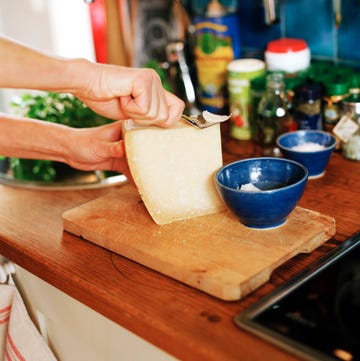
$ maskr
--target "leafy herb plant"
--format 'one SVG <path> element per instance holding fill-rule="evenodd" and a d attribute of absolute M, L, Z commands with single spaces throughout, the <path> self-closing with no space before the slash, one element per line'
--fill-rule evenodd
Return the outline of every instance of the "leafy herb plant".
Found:
<path fill-rule="evenodd" d="M 77 98 L 70 94 L 62 93 L 44 92 L 46 93 L 26 93 L 20 97 L 13 99 L 11 105 L 15 113 L 24 117 L 42 120 L 61 124 L 76 128 L 91 127 L 96 127 L 111 122 L 111 120 L 103 117 L 93 111 Z M 46 160 L 34 160 L 30 159 L 10 158 L 10 165 L 14 178 L 23 180 L 36 181 L 43 181 L 48 182 L 55 181 L 61 176 L 57 169 L 65 169 L 58 166 L 57 162 Z"/>

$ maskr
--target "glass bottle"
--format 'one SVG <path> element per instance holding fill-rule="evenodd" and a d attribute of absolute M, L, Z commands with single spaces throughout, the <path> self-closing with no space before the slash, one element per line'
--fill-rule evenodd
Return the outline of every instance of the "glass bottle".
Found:
<path fill-rule="evenodd" d="M 258 105 L 257 130 L 258 134 L 257 137 L 258 143 L 262 146 L 264 155 L 271 156 L 278 155 L 279 151 L 276 147 L 276 140 L 279 135 L 287 130 L 286 126 L 289 122 L 288 103 L 283 75 L 282 73 L 270 73 L 266 79 L 266 90 Z"/>
<path fill-rule="evenodd" d="M 309 129 L 322 130 L 323 126 L 322 123 L 321 104 L 322 92 L 321 94 L 322 89 L 320 83 L 305 83 L 295 89 L 294 103 L 295 107 L 294 113 L 294 117 L 299 129 Z"/>
<path fill-rule="evenodd" d="M 258 114 L 258 107 L 259 103 L 265 92 L 266 88 L 266 74 L 255 78 L 250 81 L 250 85 L 251 111 L 250 124 L 251 136 L 252 140 L 258 143 L 258 126 L 257 122 Z"/>
<path fill-rule="evenodd" d="M 340 119 L 342 115 L 342 102 L 345 97 L 349 94 L 349 81 L 332 77 L 329 77 L 325 82 L 325 95 L 323 98 L 323 115 L 324 129 L 332 134 L 334 128 Z M 342 145 L 341 139 L 337 137 L 337 141 L 336 150 L 340 150 Z"/>
<path fill-rule="evenodd" d="M 334 132 L 341 138 L 343 142 L 342 147 L 342 154 L 345 158 L 360 161 L 360 94 L 352 94 L 344 99 L 342 103 L 343 109 L 343 115 L 341 119 L 337 125 L 339 125 L 334 128 Z M 339 133 L 336 131 L 338 127 L 342 122 L 342 126 Z"/>

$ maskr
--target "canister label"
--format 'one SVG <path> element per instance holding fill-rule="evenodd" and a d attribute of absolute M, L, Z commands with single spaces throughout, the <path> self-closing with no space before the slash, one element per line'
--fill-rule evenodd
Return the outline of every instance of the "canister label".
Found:
<path fill-rule="evenodd" d="M 212 18 L 199 17 L 195 19 L 196 39 L 194 51 L 195 61 L 198 79 L 198 94 L 199 100 L 203 109 L 216 113 L 220 113 L 226 111 L 227 105 L 227 87 L 226 71 L 228 63 L 235 58 L 240 56 L 240 33 L 237 15 L 227 15 L 227 16 Z"/>
<path fill-rule="evenodd" d="M 298 129 L 308 129 L 321 130 L 322 128 L 322 118 L 321 113 L 315 114 L 306 114 L 302 112 L 298 111 L 296 111 L 294 115 L 295 118 L 298 125 Z"/>
<path fill-rule="evenodd" d="M 265 64 L 263 61 L 256 59 L 238 59 L 229 64 L 227 72 L 227 78 L 229 102 L 229 110 L 231 114 L 231 119 L 230 136 L 235 139 L 243 140 L 247 140 L 251 138 L 251 134 L 250 121 L 252 112 L 251 105 L 252 107 L 251 95 L 250 80 L 265 74 Z"/>

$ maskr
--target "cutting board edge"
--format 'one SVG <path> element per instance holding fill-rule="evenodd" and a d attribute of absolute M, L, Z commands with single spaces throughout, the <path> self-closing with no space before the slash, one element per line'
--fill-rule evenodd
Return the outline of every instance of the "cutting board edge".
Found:
<path fill-rule="evenodd" d="M 66 231 L 72 233 L 71 229 L 80 237 L 86 241 L 90 242 L 150 269 L 196 289 L 223 301 L 229 302 L 238 301 L 257 289 L 269 281 L 273 272 L 280 266 L 294 257 L 301 253 L 310 253 L 331 238 L 335 233 L 335 220 L 332 216 L 322 215 L 324 219 L 331 221 L 326 229 L 320 231 L 312 237 L 311 247 L 305 249 L 301 246 L 282 258 L 272 265 L 265 268 L 251 277 L 241 282 L 228 282 L 219 286 L 217 282 L 210 282 L 212 279 L 203 279 L 196 277 L 196 273 L 192 273 L 191 281 L 186 281 L 173 272 L 166 272 L 158 270 L 158 266 L 151 265 L 150 263 L 145 264 L 137 257 L 126 255 L 124 251 L 121 251 L 110 242 L 103 242 L 98 238 L 93 240 L 89 239 L 89 235 L 92 239 L 91 231 L 90 234 L 83 233 L 76 224 L 64 218 L 64 223 L 67 227 Z M 199 288 L 201 283 L 210 283 L 210 287 L 205 287 Z M 163 264 L 171 266 L 170 262 L 163 262 Z M 166 268 L 171 270 L 171 267 Z"/>
<path fill-rule="evenodd" d="M 167 266 L 163 268 L 152 264 L 157 260 L 155 259 L 151 262 L 141 262 L 141 257 L 135 257 L 128 252 L 124 252 L 112 244 L 112 240 L 103 240 L 99 237 L 91 230 L 86 230 L 87 221 L 81 221 L 82 214 L 75 217 L 76 213 L 74 210 L 88 204 L 97 204 L 96 199 L 82 205 L 66 211 L 63 214 L 63 224 L 64 230 L 111 251 L 135 262 L 167 276 L 187 285 L 224 301 L 236 301 L 241 299 L 265 283 L 269 281 L 272 273 L 277 267 L 300 253 L 309 253 L 327 241 L 331 236 L 335 234 L 335 220 L 333 217 L 300 207 L 296 207 L 312 215 L 316 215 L 323 227 L 322 231 L 318 233 L 311 238 L 318 237 L 321 233 L 319 240 L 307 247 L 300 247 L 294 250 L 289 254 L 282 257 L 274 265 L 266 265 L 263 270 L 252 275 L 244 281 L 237 279 L 233 282 L 225 282 L 219 285 L 214 281 L 205 280 L 201 279 L 201 271 L 198 276 L 191 274 L 187 274 L 182 278 L 178 276 L 179 272 L 175 270 L 172 272 L 168 271 L 164 272 L 164 268 L 171 269 L 171 262 L 167 262 Z"/>

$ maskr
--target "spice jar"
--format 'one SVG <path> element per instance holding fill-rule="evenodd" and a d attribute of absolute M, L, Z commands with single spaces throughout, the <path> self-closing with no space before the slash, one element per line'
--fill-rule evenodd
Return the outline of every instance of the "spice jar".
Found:
<path fill-rule="evenodd" d="M 296 73 L 304 70 L 309 67 L 311 57 L 310 50 L 306 42 L 302 39 L 290 38 L 281 38 L 268 42 L 265 54 L 265 59 L 268 71 L 283 71 L 287 73 Z"/>
<path fill-rule="evenodd" d="M 316 83 L 307 83 L 300 86 L 295 89 L 294 102 L 294 118 L 298 126 L 298 129 L 309 129 L 322 130 L 321 100 L 321 85 Z"/>
<path fill-rule="evenodd" d="M 334 129 L 334 133 L 343 140 L 342 147 L 342 155 L 346 158 L 354 160 L 360 160 L 360 97 L 359 93 L 354 95 L 351 95 L 345 98 L 342 103 L 343 109 L 343 116 Z"/>
<path fill-rule="evenodd" d="M 231 115 L 230 124 L 230 136 L 235 139 L 240 140 L 247 140 L 251 139 L 251 130 L 250 126 L 251 110 L 251 99 L 250 84 L 251 80 L 264 74 L 265 74 L 265 62 L 258 59 L 247 58 L 234 60 L 227 65 L 227 79 L 229 103 L 229 107 Z"/>
<path fill-rule="evenodd" d="M 358 72 L 353 72 L 349 77 L 349 93 L 352 94 L 359 94 L 360 92 L 360 73 Z"/>
<path fill-rule="evenodd" d="M 324 84 L 325 88 L 325 95 L 323 98 L 323 115 L 324 129 L 329 132 L 333 133 L 333 129 L 341 118 L 343 112 L 342 107 L 342 100 L 348 95 L 349 91 L 349 85 L 348 81 L 341 79 L 335 79 L 331 76 L 326 79 Z M 336 148 L 337 150 L 341 148 L 341 139 L 337 138 L 337 144 Z"/>

